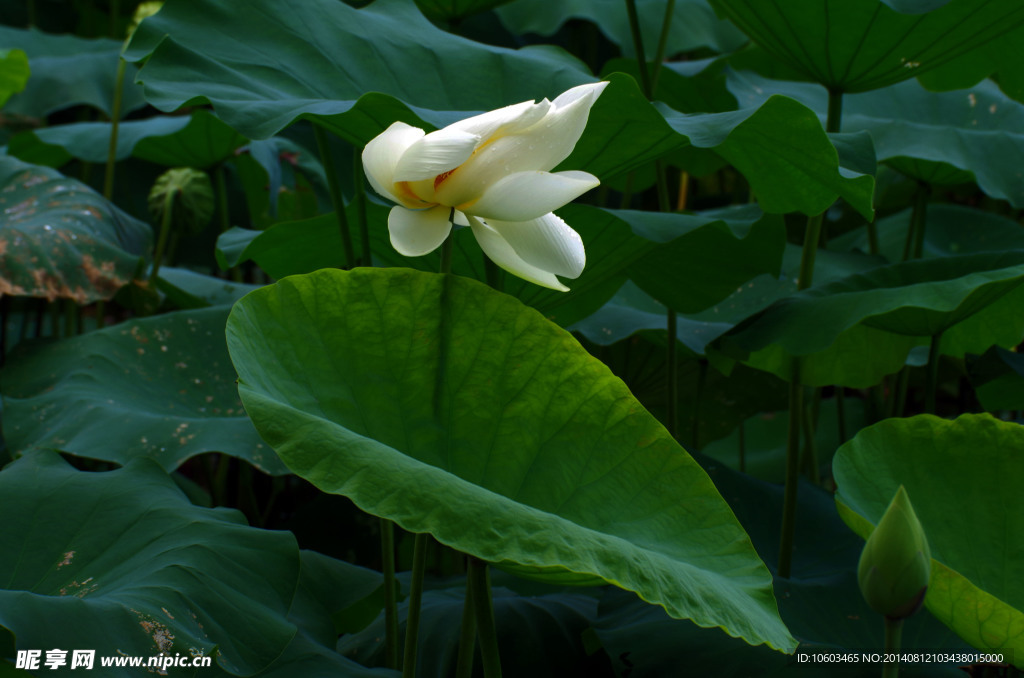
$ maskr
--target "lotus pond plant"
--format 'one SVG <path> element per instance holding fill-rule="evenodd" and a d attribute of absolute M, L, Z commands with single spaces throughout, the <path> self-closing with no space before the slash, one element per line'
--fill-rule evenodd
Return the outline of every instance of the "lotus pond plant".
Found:
<path fill-rule="evenodd" d="M 0 1 L 0 428 L 0 675 L 51 675 L 92 669 L 117 678 L 155 669 L 182 676 L 608 677 L 894 675 L 897 664 L 873 659 L 900 646 L 902 676 L 1018 676 L 1024 665 L 1024 519 L 1021 414 L 1024 410 L 1024 185 L 1017 164 L 1024 151 L 1024 11 L 1016 4 L 966 0 L 633 1 L 209 0 L 53 4 Z"/>

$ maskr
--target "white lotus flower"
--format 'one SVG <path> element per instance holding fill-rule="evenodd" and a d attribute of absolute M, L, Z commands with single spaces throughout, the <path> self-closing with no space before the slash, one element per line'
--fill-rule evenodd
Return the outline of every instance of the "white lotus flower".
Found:
<path fill-rule="evenodd" d="M 366 145 L 362 155 L 366 175 L 375 192 L 399 204 L 390 211 L 388 222 L 392 246 L 404 256 L 421 256 L 433 251 L 447 239 L 453 223 L 470 226 L 483 251 L 498 266 L 530 282 L 561 291 L 569 290 L 556 277 L 578 278 L 585 265 L 585 250 L 580 236 L 552 212 L 599 184 L 597 177 L 583 171 L 550 172 L 570 154 L 584 131 L 591 107 L 608 83 L 602 82 L 572 88 L 553 100 L 527 101 L 463 120 L 428 135 L 421 129 L 397 121 Z"/>

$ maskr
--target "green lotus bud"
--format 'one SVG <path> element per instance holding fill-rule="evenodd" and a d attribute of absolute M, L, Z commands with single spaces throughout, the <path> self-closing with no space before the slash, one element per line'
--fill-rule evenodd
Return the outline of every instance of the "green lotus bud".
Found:
<path fill-rule="evenodd" d="M 931 554 L 925 533 L 914 511 L 905 489 L 901 485 L 885 513 L 867 540 L 859 562 L 858 581 L 863 596 L 873 610 L 892 619 L 903 619 L 910 616 L 919 609 L 924 600 L 931 572 Z"/>
<path fill-rule="evenodd" d="M 196 234 L 211 222 L 215 208 L 214 192 L 208 175 L 204 172 L 190 168 L 176 168 L 167 171 L 158 178 L 149 194 L 148 201 L 150 211 L 158 222 L 162 222 L 165 214 L 171 211 L 173 227 Z"/>

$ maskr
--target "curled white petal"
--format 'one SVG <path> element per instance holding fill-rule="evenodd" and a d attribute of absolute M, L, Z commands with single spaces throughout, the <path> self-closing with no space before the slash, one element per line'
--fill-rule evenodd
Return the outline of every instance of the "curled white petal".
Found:
<path fill-rule="evenodd" d="M 397 205 L 389 213 L 388 222 L 391 244 L 403 256 L 420 256 L 430 253 L 442 244 L 452 230 L 449 220 L 452 208 L 441 206 L 420 210 L 411 210 Z"/>
<path fill-rule="evenodd" d="M 528 148 L 532 144 L 534 161 L 541 163 L 534 169 L 551 170 L 569 156 L 582 135 L 587 124 L 592 107 L 607 85 L 607 81 L 574 87 L 556 98 L 547 114 L 544 118 L 522 133 L 527 142 Z"/>
<path fill-rule="evenodd" d="M 589 173 L 577 171 L 555 172 L 521 172 L 504 177 L 488 187 L 477 201 L 465 206 L 464 211 L 486 219 L 496 219 L 519 222 L 537 218 L 563 206 L 600 184 L 599 180 Z"/>
<path fill-rule="evenodd" d="M 397 194 L 395 188 L 395 170 L 401 158 L 409 148 L 426 135 L 423 130 L 401 122 L 395 122 L 386 130 L 368 143 L 362 152 L 362 160 L 366 176 L 371 186 L 378 194 L 395 202 L 411 207 L 419 206 L 408 198 Z"/>
<path fill-rule="evenodd" d="M 529 263 L 519 256 L 509 242 L 496 230 L 476 217 L 467 214 L 468 220 L 477 241 L 484 253 L 496 264 L 503 269 L 523 279 L 545 287 L 559 291 L 570 290 L 556 278 L 554 273 L 542 269 Z"/>
<path fill-rule="evenodd" d="M 505 176 L 524 171 L 549 171 L 569 156 L 585 129 L 592 106 L 608 83 L 601 82 L 574 88 L 550 103 L 542 117 L 526 127 L 518 127 L 513 131 L 486 137 L 475 153 L 447 179 L 438 194 L 449 204 L 458 205 L 479 198 L 487 187 Z"/>
<path fill-rule="evenodd" d="M 607 80 L 602 82 L 592 83 L 581 85 L 570 89 L 561 94 L 552 102 L 556 108 L 563 108 L 572 104 L 581 99 L 587 99 L 589 103 L 585 104 L 590 108 L 603 91 L 608 84 Z"/>
<path fill-rule="evenodd" d="M 547 112 L 551 103 L 545 100 L 538 104 L 532 101 L 526 101 L 465 119 L 452 124 L 447 129 L 456 129 L 477 135 L 486 142 L 496 137 L 522 129 L 527 128 L 541 119 Z"/>
<path fill-rule="evenodd" d="M 586 263 L 585 250 L 581 237 L 558 216 L 550 213 L 539 218 L 526 221 L 509 222 L 496 220 L 487 220 L 486 223 L 506 241 L 523 261 L 536 268 L 569 278 L 577 278 L 583 271 Z"/>
<path fill-rule="evenodd" d="M 409 146 L 397 162 L 393 174 L 394 181 L 416 181 L 431 179 L 464 163 L 472 154 L 481 139 L 478 135 L 449 127 L 425 135 Z"/>

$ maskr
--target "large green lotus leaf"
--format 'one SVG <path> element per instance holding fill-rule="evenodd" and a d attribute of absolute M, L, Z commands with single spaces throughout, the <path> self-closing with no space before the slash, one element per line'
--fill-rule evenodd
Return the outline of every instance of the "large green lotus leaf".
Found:
<path fill-rule="evenodd" d="M 544 36 L 551 36 L 572 19 L 582 19 L 594 23 L 603 34 L 620 48 L 625 56 L 635 58 L 635 51 L 625 3 L 617 0 L 565 0 L 558 2 L 539 0 L 519 0 L 500 8 L 496 12 L 506 27 L 515 34 L 535 33 Z M 676 2 L 671 19 L 665 50 L 665 57 L 706 47 L 718 52 L 731 52 L 742 46 L 748 39 L 727 21 L 718 18 L 705 0 L 682 0 Z M 648 0 L 637 3 L 638 17 L 647 61 L 654 61 L 664 21 L 666 0 Z"/>
<path fill-rule="evenodd" d="M 380 588 L 382 581 L 380 573 L 333 559 L 313 551 L 303 550 L 301 554 L 301 568 L 294 598 L 287 619 L 298 627 L 298 632 L 286 648 L 269 667 L 257 674 L 258 678 L 290 678 L 301 675 L 305 678 L 397 678 L 399 672 L 366 668 L 339 654 L 335 648 L 338 636 L 332 616 Z M 213 676 L 229 675 L 227 672 L 215 672 Z"/>
<path fill-rule="evenodd" d="M 560 678 L 573 675 L 607 675 L 607 660 L 600 655 L 588 658 L 591 653 L 582 639 L 597 612 L 597 598 L 586 590 L 521 595 L 496 584 L 492 590 L 496 630 L 503 675 L 542 678 Z M 423 594 L 417 660 L 417 675 L 421 678 L 448 678 L 455 675 L 466 586 L 427 591 Z M 338 643 L 338 652 L 365 665 L 384 664 L 385 621 L 381 615 L 375 622 L 359 633 L 343 636 Z M 404 633 L 408 604 L 399 606 L 399 619 Z M 768 654 L 777 654 L 763 647 Z"/>
<path fill-rule="evenodd" d="M 224 342 L 223 328 L 229 308 L 223 307 L 173 313 L 142 320 L 135 320 L 62 341 L 22 347 L 3 372 L 4 436 L 11 450 L 17 452 L 37 448 L 51 448 L 86 457 L 124 463 L 137 456 L 151 457 L 169 472 L 192 456 L 208 452 L 221 452 L 242 458 L 268 473 L 279 474 L 288 472 L 274 454 L 260 439 L 240 404 L 234 386 L 234 375 Z"/>
<path fill-rule="evenodd" d="M 922 337 L 932 336 L 986 310 L 1024 281 L 1024 252 L 974 254 L 908 262 L 881 267 L 786 297 L 724 336 L 719 344 L 731 355 L 755 354 L 753 363 L 788 379 L 788 356 L 806 356 L 814 361 L 801 377 L 807 385 L 841 384 L 860 387 L 872 384 L 871 380 L 901 367 L 908 349 Z M 860 376 L 847 368 L 855 366 L 862 370 Z M 831 371 L 834 381 L 822 381 Z M 862 367 L 873 364 L 871 371 Z"/>
<path fill-rule="evenodd" d="M 53 300 L 59 297 L 72 299 L 81 304 L 112 298 L 117 290 L 132 280 L 141 256 L 147 255 L 152 245 L 152 231 L 149 225 L 130 217 L 90 188 L 51 169 L 27 164 L 9 156 L 0 156 L 0 210 L 5 218 L 0 226 L 0 294 L 41 297 Z"/>
<path fill-rule="evenodd" d="M 1017 101 L 1024 101 L 1024 49 L 1024 28 L 1018 27 L 960 57 L 922 75 L 919 80 L 929 89 L 943 91 L 969 88 L 988 77 L 998 82 L 1002 91 Z"/>
<path fill-rule="evenodd" d="M 1 49 L 0 54 L 0 108 L 4 105 L 11 95 L 23 90 L 29 78 L 30 70 L 28 59 L 24 51 L 16 49 Z"/>
<path fill-rule="evenodd" d="M 333 559 L 313 551 L 301 551 L 299 580 L 287 619 L 297 627 L 298 631 L 284 650 L 268 667 L 256 674 L 256 678 L 292 678 L 298 675 L 307 678 L 398 678 L 398 671 L 366 668 L 339 654 L 335 648 L 338 636 L 332 616 L 352 604 L 380 589 L 382 578 L 380 573 Z M 233 674 L 216 666 L 200 671 L 211 678 L 222 678 Z M 383 606 L 383 595 L 380 604 L 377 613 Z"/>
<path fill-rule="evenodd" d="M 788 70 L 787 79 L 808 79 L 840 92 L 858 92 L 876 89 L 908 79 L 948 63 L 1024 24 L 1024 7 L 1016 3 L 992 2 L 988 0 L 953 0 L 943 3 L 894 3 L 883 0 L 788 0 L 784 3 L 770 3 L 753 0 L 708 0 L 722 17 L 729 19 Z"/>
<path fill-rule="evenodd" d="M 25 52 L 32 75 L 23 91 L 11 97 L 4 109 L 4 113 L 42 118 L 56 111 L 83 104 L 99 109 L 108 116 L 112 114 L 115 80 L 122 45 L 120 41 L 105 39 L 86 39 L 71 35 L 48 34 L 35 29 L 19 29 L 8 26 L 0 26 L 0 44 L 7 48 L 16 48 Z M 132 82 L 137 68 L 129 65 L 125 74 L 121 113 L 125 115 L 146 105 L 141 88 Z"/>
<path fill-rule="evenodd" d="M 929 204 L 927 211 L 927 227 L 923 248 L 923 258 L 943 257 L 973 253 L 1015 250 L 1024 251 L 1024 233 L 1016 221 L 991 213 L 958 205 L 942 204 Z M 1024 299 L 1024 287 L 1017 287 L 987 307 L 985 313 L 975 314 L 944 332 L 940 349 L 946 355 L 961 357 L 966 353 L 983 353 L 992 345 L 1011 347 L 1019 344 L 1024 336 L 1024 316 L 1019 312 Z M 878 222 L 879 252 L 891 261 L 898 261 L 902 259 L 910 217 L 909 209 L 884 218 Z M 835 247 L 868 249 L 867 237 L 861 228 L 829 243 Z"/>
<path fill-rule="evenodd" d="M 773 96 L 756 108 L 747 108 L 732 112 L 700 115 L 685 115 L 664 106 L 659 107 L 672 129 L 688 138 L 690 143 L 701 148 L 712 148 L 740 171 L 749 182 L 761 208 L 768 213 L 802 212 L 809 215 L 820 214 L 840 196 L 866 218 L 873 219 L 874 178 L 842 167 L 839 155 L 814 112 L 799 102 L 784 96 Z"/>
<path fill-rule="evenodd" d="M 991 81 L 983 81 L 964 91 L 938 93 L 926 91 L 918 82 L 907 82 L 879 91 L 850 97 L 844 103 L 843 129 L 867 130 L 872 134 L 880 161 L 888 161 L 902 171 L 934 172 L 934 165 L 926 164 L 917 168 L 902 160 L 911 158 L 967 171 L 987 195 L 1009 201 L 1016 208 L 1024 207 L 1024 179 L 1017 175 L 1024 158 L 1024 105 L 1010 99 Z M 963 180 L 962 176 L 953 175 L 952 180 Z"/>
<path fill-rule="evenodd" d="M 289 616 L 316 641 L 333 650 L 338 638 L 333 617 L 370 596 L 382 588 L 384 576 L 378 572 L 329 557 L 314 551 L 305 550 L 301 552 L 302 566 L 297 594 Z"/>
<path fill-rule="evenodd" d="M 846 131 L 868 131 L 873 139 L 879 162 L 884 162 L 916 179 L 941 185 L 974 181 L 990 196 L 1007 200 L 1016 207 L 1024 206 L 1024 181 L 1017 174 L 1017 169 L 1024 160 L 1024 135 L 1019 131 L 1024 124 L 1024 105 L 1010 99 L 991 81 L 979 82 L 966 91 L 936 93 L 926 90 L 915 80 L 878 90 L 843 97 L 842 129 Z M 815 85 L 774 81 L 750 72 L 728 74 L 728 88 L 744 106 L 759 106 L 774 92 L 795 98 L 824 117 L 827 106 L 825 90 Z"/>
<path fill-rule="evenodd" d="M 761 274 L 780 275 L 785 245 L 785 228 L 781 219 L 765 216 L 756 207 L 746 206 L 702 213 L 699 218 L 695 215 L 624 211 L 616 212 L 616 216 L 629 224 L 634 231 L 653 240 L 668 243 L 645 255 L 630 266 L 627 273 L 635 284 L 660 302 L 677 311 L 693 313 L 705 310 L 728 297 L 744 284 Z M 722 219 L 709 225 L 707 219 L 718 216 Z"/>
<path fill-rule="evenodd" d="M 472 280 L 402 269 L 356 269 L 349 272 L 329 270 L 289 278 L 247 296 L 235 306 L 228 324 L 228 344 L 240 375 L 238 392 L 262 435 L 294 471 L 327 492 L 348 496 L 365 511 L 391 519 L 411 532 L 430 532 L 441 542 L 484 559 L 539 576 L 597 578 L 637 592 L 675 615 L 780 649 L 791 649 L 793 643 L 777 615 L 768 573 L 706 475 L 600 362 L 588 355 L 568 334 L 515 300 Z"/>
<path fill-rule="evenodd" d="M 214 165 L 232 157 L 236 149 L 248 141 L 205 109 L 195 109 L 190 116 L 162 117 L 120 122 L 115 159 L 120 160 L 132 156 L 166 166 L 204 168 Z M 111 125 L 103 122 L 88 122 L 48 127 L 24 133 L 11 140 L 9 153 L 23 158 L 23 153 L 39 153 L 38 145 L 63 149 L 66 157 L 97 163 L 106 163 Z"/>
<path fill-rule="evenodd" d="M 1017 575 L 1024 556 L 1024 543 L 1018 537 L 1024 518 L 1024 502 L 1019 491 L 1024 481 L 1021 451 L 1024 446 L 1024 431 L 1019 424 L 1000 421 L 987 414 L 964 415 L 951 422 L 927 414 L 907 419 L 890 419 L 863 430 L 837 453 L 833 470 L 838 489 L 836 503 L 845 522 L 864 539 L 869 535 L 899 486 L 904 485 L 928 539 L 934 563 L 925 603 L 930 611 L 977 649 L 1007 650 L 1007 660 L 1024 669 L 1024 581 Z"/>
<path fill-rule="evenodd" d="M 107 159 L 111 126 L 109 122 L 81 122 L 29 130 L 16 135 L 8 143 L 8 153 L 24 161 L 59 168 L 75 158 L 94 163 L 105 163 Z M 120 160 L 130 157 L 133 149 L 140 139 L 152 134 L 169 135 L 178 132 L 188 124 L 188 118 L 164 116 L 145 120 L 124 121 L 120 123 L 115 159 Z"/>
<path fill-rule="evenodd" d="M 543 96 L 550 96 L 594 78 L 565 59 L 540 50 L 513 50 L 483 45 L 440 30 L 424 18 L 411 0 L 380 0 L 358 10 L 335 0 L 258 0 L 247 4 L 244 13 L 228 0 L 203 0 L 187 3 L 171 2 L 140 26 L 125 56 L 134 61 L 149 57 L 139 76 L 151 104 L 170 111 L 187 102 L 210 101 L 225 122 L 250 138 L 268 138 L 302 115 L 335 116 L 348 112 L 365 93 L 383 93 L 414 107 L 436 111 L 485 110 Z M 377 131 L 361 140 L 363 144 L 391 122 L 394 108 L 381 109 L 370 100 L 354 114 L 368 117 Z M 430 120 L 436 124 L 451 120 Z"/>
<path fill-rule="evenodd" d="M 299 575 L 299 554 L 293 535 L 250 528 L 238 512 L 194 507 L 165 473 L 149 460 L 137 460 L 124 469 L 102 473 L 78 472 L 53 453 L 38 453 L 23 458 L 0 472 L 0 506 L 5 515 L 16 516 L 0 534 L 0 623 L 14 633 L 19 649 L 93 648 L 99 656 L 216 653 L 215 663 L 235 675 L 252 675 L 270 664 L 290 642 L 297 629 L 287 618 Z M 103 675 L 138 676 L 138 669 L 110 669 Z"/>

